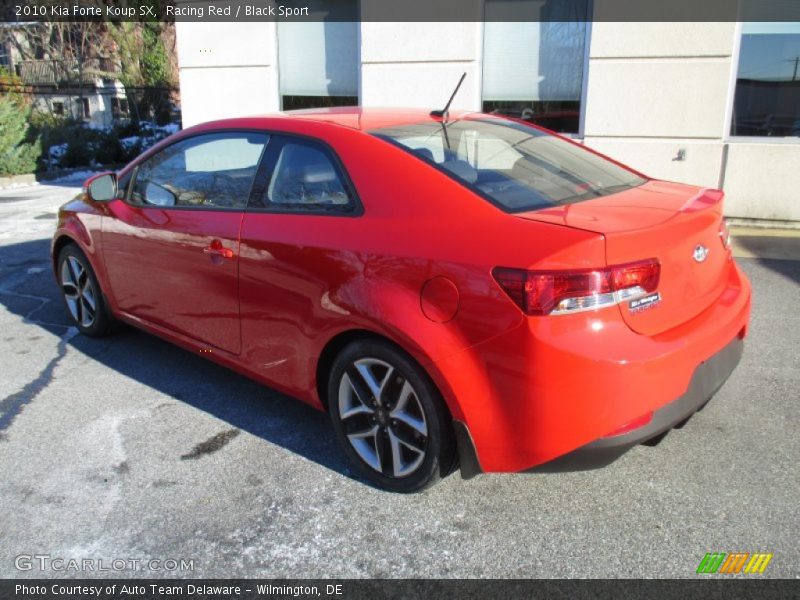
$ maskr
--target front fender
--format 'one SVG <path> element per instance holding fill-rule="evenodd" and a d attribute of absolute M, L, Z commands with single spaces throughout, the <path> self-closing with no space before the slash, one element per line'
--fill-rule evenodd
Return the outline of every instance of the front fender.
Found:
<path fill-rule="evenodd" d="M 110 289 L 102 255 L 102 219 L 104 215 L 102 209 L 91 203 L 85 201 L 82 194 L 61 207 L 59 211 L 57 225 L 51 244 L 51 259 L 55 277 L 57 268 L 56 262 L 60 251 L 68 243 L 75 243 L 86 256 L 95 274 L 106 297 L 110 299 L 113 308 L 114 304 L 111 298 Z"/>

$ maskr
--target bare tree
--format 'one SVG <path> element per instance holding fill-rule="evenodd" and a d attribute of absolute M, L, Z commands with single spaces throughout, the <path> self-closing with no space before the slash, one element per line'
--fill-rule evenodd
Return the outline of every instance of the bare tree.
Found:
<path fill-rule="evenodd" d="M 106 24 L 101 22 L 31 22 L 27 23 L 5 23 L 0 30 L 0 41 L 11 45 L 20 63 L 20 74 L 26 82 L 58 88 L 65 87 L 76 90 L 82 107 L 86 91 L 86 84 L 96 77 L 107 76 L 112 68 L 101 59 L 112 54 L 113 46 Z"/>

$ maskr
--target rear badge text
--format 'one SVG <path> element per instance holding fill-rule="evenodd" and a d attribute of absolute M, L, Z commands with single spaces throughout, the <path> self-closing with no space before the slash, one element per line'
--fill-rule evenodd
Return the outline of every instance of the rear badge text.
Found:
<path fill-rule="evenodd" d="M 633 300 L 629 303 L 629 308 L 631 312 L 640 312 L 656 306 L 661 301 L 661 297 L 659 291 L 641 298 Z"/>

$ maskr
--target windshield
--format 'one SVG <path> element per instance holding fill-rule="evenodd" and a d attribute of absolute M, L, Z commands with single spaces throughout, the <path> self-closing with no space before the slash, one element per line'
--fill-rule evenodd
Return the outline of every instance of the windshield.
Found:
<path fill-rule="evenodd" d="M 496 119 L 462 119 L 444 123 L 436 121 L 378 129 L 370 133 L 395 144 L 439 168 L 507 212 L 519 212 L 570 204 L 618 192 L 644 184 L 646 180 L 634 173 L 576 145 L 551 134 L 511 121 Z"/>

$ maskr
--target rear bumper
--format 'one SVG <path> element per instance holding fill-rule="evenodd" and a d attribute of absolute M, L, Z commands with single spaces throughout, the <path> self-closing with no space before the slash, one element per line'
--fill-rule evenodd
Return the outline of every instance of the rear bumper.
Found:
<path fill-rule="evenodd" d="M 656 438 L 690 418 L 694 413 L 703 408 L 729 377 L 738 364 L 743 353 L 743 340 L 737 337 L 720 352 L 698 366 L 693 375 L 687 392 L 662 408 L 654 412 L 652 420 L 647 425 L 621 435 L 599 439 L 545 464 L 528 470 L 528 472 L 558 472 L 587 470 L 603 467 L 613 462 L 632 447 Z"/>
<path fill-rule="evenodd" d="M 738 363 L 749 321 L 751 292 L 749 283 L 739 268 L 733 263 L 727 285 L 719 299 L 704 312 L 679 327 L 651 337 L 635 333 L 623 321 L 618 311 L 585 312 L 568 317 L 529 319 L 515 329 L 436 363 L 449 386 L 445 389 L 460 405 L 456 433 L 464 476 L 481 472 L 560 471 L 591 468 L 610 463 L 633 445 L 651 440 L 688 418 L 705 403 L 724 382 Z M 652 414 L 653 419 L 637 429 L 614 436 L 617 431 Z"/>

